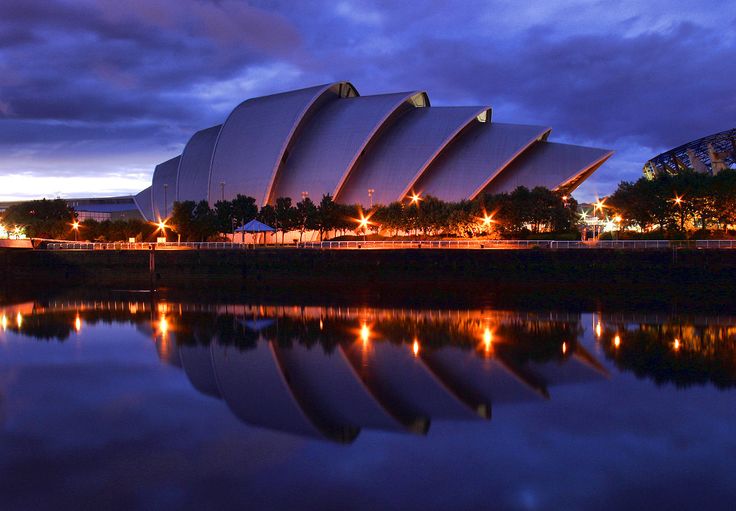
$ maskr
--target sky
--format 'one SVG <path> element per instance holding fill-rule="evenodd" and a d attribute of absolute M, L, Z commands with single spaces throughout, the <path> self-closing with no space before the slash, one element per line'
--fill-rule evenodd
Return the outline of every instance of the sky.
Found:
<path fill-rule="evenodd" d="M 189 137 L 197 130 L 221 123 L 237 104 L 251 97 L 340 80 L 351 81 L 362 95 L 425 89 L 433 105 L 487 105 L 493 107 L 493 121 L 552 126 L 550 141 L 589 145 L 614 150 L 616 155 L 579 188 L 575 195 L 581 201 L 612 192 L 620 181 L 639 179 L 644 162 L 654 155 L 695 138 L 736 127 L 736 33 L 736 4 L 714 0 L 525 1 L 469 0 L 455 1 L 333 0 L 329 1 L 143 0 L 1 0 L 0 5 L 0 200 L 46 197 L 88 197 L 136 193 L 149 185 L 155 165 L 180 153 Z"/>

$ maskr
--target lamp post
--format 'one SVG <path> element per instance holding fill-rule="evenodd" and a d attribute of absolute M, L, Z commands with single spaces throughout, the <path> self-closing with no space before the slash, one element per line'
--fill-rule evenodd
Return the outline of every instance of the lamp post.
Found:
<path fill-rule="evenodd" d="M 74 233 L 74 237 L 75 241 L 78 241 L 78 234 L 79 226 L 79 222 L 75 220 L 72 224 L 72 226 Z"/>
<path fill-rule="evenodd" d="M 375 193 L 375 189 L 371 188 L 369 188 L 368 191 L 369 202 L 369 206 L 372 210 L 373 204 L 373 194 Z"/>

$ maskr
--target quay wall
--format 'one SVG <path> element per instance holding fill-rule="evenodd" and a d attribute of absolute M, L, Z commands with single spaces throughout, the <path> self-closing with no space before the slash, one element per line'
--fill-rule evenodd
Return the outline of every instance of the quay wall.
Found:
<path fill-rule="evenodd" d="M 282 248 L 249 250 L 207 250 L 155 251 L 155 269 L 150 272 L 150 254 L 146 251 L 82 251 L 0 250 L 0 278 L 7 282 L 19 281 L 45 284 L 87 284 L 104 286 L 149 284 L 153 281 L 158 286 L 175 286 L 181 284 L 210 282 L 214 284 L 278 281 L 308 284 L 328 283 L 343 284 L 382 282 L 466 282 L 470 284 L 537 284 L 568 286 L 585 286 L 606 284 L 673 285 L 685 287 L 706 282 L 719 286 L 732 287 L 736 276 L 736 250 L 626 250 L 604 249 L 558 250 L 467 250 L 449 249 L 363 250 L 325 250 Z"/>

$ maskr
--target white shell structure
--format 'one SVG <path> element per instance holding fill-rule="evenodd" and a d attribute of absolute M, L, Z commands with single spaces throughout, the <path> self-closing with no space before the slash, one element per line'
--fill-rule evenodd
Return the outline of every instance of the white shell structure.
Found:
<path fill-rule="evenodd" d="M 175 201 L 206 200 L 212 205 L 222 199 L 231 200 L 239 194 L 255 198 L 259 205 L 272 204 L 280 197 L 291 197 L 295 203 L 308 195 L 315 203 L 328 193 L 339 203 L 371 205 L 400 201 L 412 194 L 431 195 L 446 201 L 473 199 L 483 193 L 509 192 L 519 186 L 542 186 L 569 194 L 613 154 L 608 150 L 548 142 L 551 128 L 492 122 L 490 106 L 431 106 L 427 94 L 421 91 L 361 96 L 350 82 L 338 82 L 249 99 L 237 106 L 222 124 L 198 131 L 190 138 L 181 154 L 157 166 L 151 186 L 137 195 L 135 201 L 143 216 L 151 221 L 170 216 Z"/>

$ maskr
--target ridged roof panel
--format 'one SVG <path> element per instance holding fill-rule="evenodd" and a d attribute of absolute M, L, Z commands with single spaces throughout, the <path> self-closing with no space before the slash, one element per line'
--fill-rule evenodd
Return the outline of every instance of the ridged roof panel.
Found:
<path fill-rule="evenodd" d="M 368 204 L 368 190 L 373 189 L 373 204 L 386 204 L 400 199 L 406 189 L 431 162 L 448 142 L 470 123 L 477 122 L 476 117 L 489 108 L 485 107 L 431 107 L 415 109 L 401 117 L 398 121 L 387 128 L 380 138 L 370 149 L 357 165 L 345 183 L 337 199 L 344 203 L 357 203 Z"/>
<path fill-rule="evenodd" d="M 407 110 L 414 107 L 407 102 L 418 93 L 413 92 L 345 98 L 333 101 L 325 105 L 314 113 L 303 125 L 292 146 L 289 156 L 276 178 L 269 201 L 273 202 L 277 197 L 290 197 L 296 201 L 300 200 L 302 192 L 308 192 L 311 198 L 318 202 L 323 194 L 332 194 L 350 171 L 358 157 L 384 123 L 404 106 Z"/>
<path fill-rule="evenodd" d="M 183 150 L 177 180 L 177 200 L 182 201 L 191 200 L 196 201 L 207 200 L 208 196 L 209 173 L 215 146 L 222 125 L 218 125 L 196 132 L 190 139 Z"/>
<path fill-rule="evenodd" d="M 414 191 L 426 195 L 432 195 L 447 201 L 458 201 L 473 198 L 499 173 L 534 142 L 543 137 L 550 131 L 545 127 L 499 123 L 479 123 L 469 130 L 465 131 L 444 150 L 415 183 Z"/>
<path fill-rule="evenodd" d="M 173 204 L 176 200 L 176 186 L 178 169 L 181 156 L 179 155 L 156 166 L 154 173 L 151 190 L 153 210 L 153 218 L 150 220 L 157 221 L 165 218 L 172 213 Z"/>
<path fill-rule="evenodd" d="M 487 193 L 500 193 L 509 192 L 520 186 L 531 188 L 541 186 L 551 189 L 556 189 L 586 172 L 593 167 L 597 167 L 612 155 L 611 151 L 602 149 L 573 145 L 545 142 L 541 142 L 536 144 L 516 160 L 483 190 Z"/>
<path fill-rule="evenodd" d="M 152 200 L 151 192 L 152 186 L 147 187 L 147 188 L 135 195 L 133 199 L 135 204 L 145 220 L 150 221 L 153 219 L 153 215 Z"/>
<path fill-rule="evenodd" d="M 239 193 L 255 198 L 259 204 L 265 204 L 272 183 L 294 133 L 303 118 L 321 97 L 338 97 L 341 84 L 324 85 L 247 100 L 235 108 L 223 125 L 216 144 L 209 179 L 209 200 L 213 203 L 221 198 L 223 188 L 225 200 L 231 200 Z"/>

